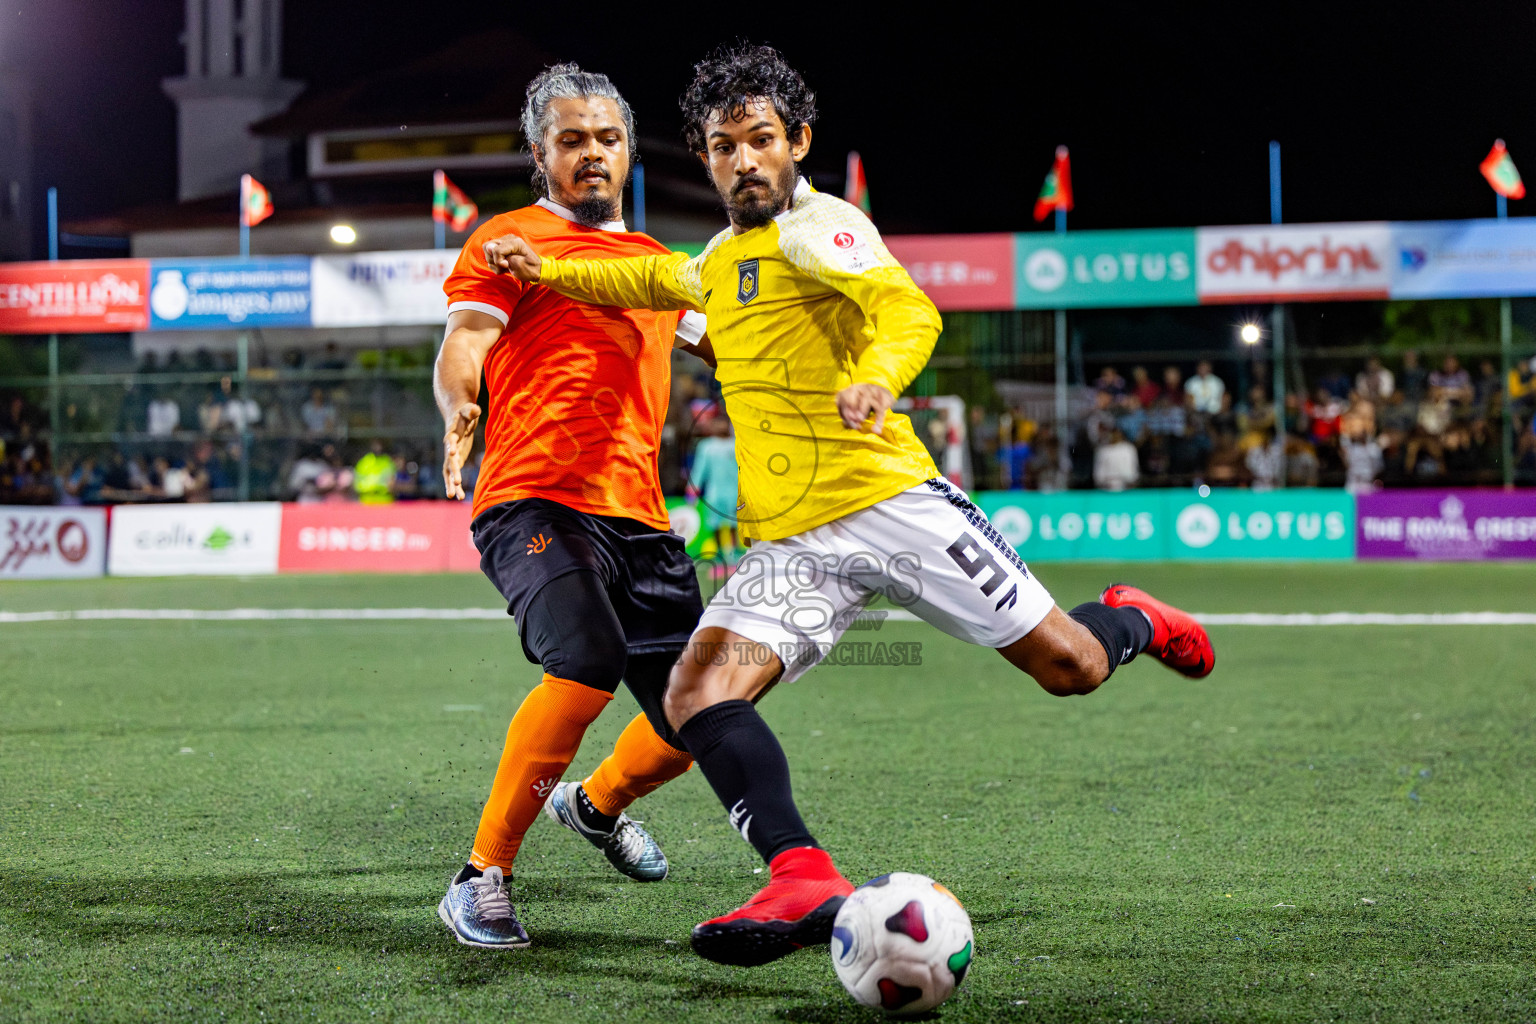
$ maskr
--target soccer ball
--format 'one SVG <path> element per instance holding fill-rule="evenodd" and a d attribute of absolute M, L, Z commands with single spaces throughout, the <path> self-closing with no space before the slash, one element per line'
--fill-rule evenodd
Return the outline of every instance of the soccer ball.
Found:
<path fill-rule="evenodd" d="M 856 1001 L 900 1016 L 927 1012 L 945 1001 L 963 980 L 973 956 L 973 930 L 968 914 L 949 890 L 931 878 L 916 873 L 894 872 L 876 878 L 855 889 L 838 911 L 832 932 L 831 953 L 837 976 Z"/>

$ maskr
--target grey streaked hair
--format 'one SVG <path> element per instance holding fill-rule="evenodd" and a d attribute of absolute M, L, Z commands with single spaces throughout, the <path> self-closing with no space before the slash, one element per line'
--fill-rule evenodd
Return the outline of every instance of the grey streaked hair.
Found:
<path fill-rule="evenodd" d="M 630 149 L 631 164 L 635 158 L 635 130 L 632 110 L 607 75 L 583 71 L 575 62 L 552 65 L 540 73 L 528 84 L 525 104 L 521 113 L 521 127 L 526 145 L 542 144 L 551 122 L 550 104 L 557 99 L 608 98 L 614 101 L 621 115 Z M 536 192 L 547 193 L 547 184 L 543 172 L 535 166 L 533 182 Z"/>

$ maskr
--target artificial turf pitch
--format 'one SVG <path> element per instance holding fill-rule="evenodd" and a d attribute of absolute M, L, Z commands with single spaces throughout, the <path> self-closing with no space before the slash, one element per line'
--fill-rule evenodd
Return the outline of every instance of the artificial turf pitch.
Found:
<path fill-rule="evenodd" d="M 908 622 L 857 638 L 922 642 L 921 667 L 827 667 L 770 695 L 763 710 L 785 745 L 808 824 L 855 880 L 898 868 L 936 875 L 963 899 L 976 927 L 977 957 L 963 988 L 941 1011 L 943 1021 L 1528 1021 L 1536 1018 L 1536 627 L 1216 627 L 1217 674 L 1195 683 L 1139 660 L 1090 697 L 1052 699 L 997 657 Z M 652 886 L 623 880 L 585 842 L 541 819 L 524 846 L 512 892 L 535 946 L 517 953 L 460 947 L 434 914 L 448 878 L 464 860 L 511 712 L 539 674 L 522 656 L 510 621 L 71 622 L 0 624 L 0 1020 L 854 1021 L 878 1019 L 843 994 L 824 950 L 808 950 L 759 969 L 731 969 L 696 959 L 686 941 L 691 924 L 740 904 L 765 878 L 696 770 L 634 808 L 670 853 L 672 877 Z M 1529 611 L 1536 566 L 1306 565 L 1038 566 L 1066 606 L 1121 578 L 1201 611 Z M 0 611 L 90 608 L 493 607 L 498 599 L 481 578 L 444 576 L 102 581 L 3 585 Z M 571 776 L 594 767 L 634 708 L 624 694 L 589 733 Z"/>

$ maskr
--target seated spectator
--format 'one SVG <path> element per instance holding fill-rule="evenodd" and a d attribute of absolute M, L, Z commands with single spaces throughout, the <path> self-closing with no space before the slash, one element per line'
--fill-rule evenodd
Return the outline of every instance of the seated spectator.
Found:
<path fill-rule="evenodd" d="M 1162 396 L 1168 398 L 1175 406 L 1184 407 L 1185 399 L 1181 373 L 1176 366 L 1169 365 L 1163 370 Z"/>
<path fill-rule="evenodd" d="M 1129 393 L 1135 396 L 1143 409 L 1149 408 L 1161 393 L 1161 389 L 1156 382 L 1151 381 L 1145 366 L 1138 365 L 1133 367 L 1131 379 L 1129 386 Z"/>
<path fill-rule="evenodd" d="M 1264 443 L 1263 433 L 1267 430 L 1272 438 L 1275 425 L 1274 407 L 1263 387 L 1254 385 L 1250 390 L 1246 408 L 1239 420 L 1239 425 L 1243 438 L 1241 444 L 1245 450 L 1257 444 Z"/>
<path fill-rule="evenodd" d="M 1065 491 L 1069 486 L 1071 469 L 1070 464 L 1064 464 L 1060 443 L 1054 430 L 1048 427 L 1040 430 L 1036 438 L 1035 450 L 1028 462 L 1025 475 L 1015 486 L 1024 486 L 1043 492 Z"/>
<path fill-rule="evenodd" d="M 1186 420 L 1185 410 L 1180 400 L 1175 398 L 1172 391 L 1167 391 L 1157 399 L 1148 413 L 1146 426 L 1148 437 L 1173 437 L 1182 436 L 1185 430 Z"/>
<path fill-rule="evenodd" d="M 197 410 L 199 426 L 204 435 L 211 435 L 219 429 L 223 420 L 223 404 L 218 400 L 213 392 L 209 391 L 205 395 Z"/>
<path fill-rule="evenodd" d="M 1223 433 L 1215 437 L 1211 452 L 1206 462 L 1203 478 L 1210 483 L 1219 486 L 1231 486 L 1240 483 L 1243 470 L 1243 454 L 1237 443 L 1236 435 Z"/>
<path fill-rule="evenodd" d="M 1468 406 L 1473 402 L 1474 394 L 1469 374 L 1460 365 L 1456 355 L 1447 355 L 1443 360 L 1441 369 L 1430 374 L 1428 379 L 1430 400 L 1443 399 L 1456 406 Z"/>
<path fill-rule="evenodd" d="M 1106 391 L 1098 391 L 1095 395 L 1095 407 L 1084 420 L 1083 429 L 1088 443 L 1095 449 L 1109 442 L 1110 436 L 1116 427 L 1113 396 Z"/>
<path fill-rule="evenodd" d="M 1218 437 L 1224 435 L 1235 438 L 1240 432 L 1239 419 L 1234 407 L 1232 393 L 1223 393 L 1219 410 L 1211 417 L 1209 426 L 1213 437 Z"/>
<path fill-rule="evenodd" d="M 318 482 L 330 472 L 329 464 L 321 457 L 321 453 L 312 448 L 306 448 L 290 469 L 286 483 L 290 498 L 299 503 L 318 503 L 324 499 Z"/>
<path fill-rule="evenodd" d="M 1378 404 L 1394 392 L 1395 383 L 1393 374 L 1383 366 L 1379 357 L 1372 356 L 1367 359 L 1365 368 L 1355 378 L 1355 391 L 1361 398 Z"/>
<path fill-rule="evenodd" d="M 1095 450 L 1093 473 L 1094 485 L 1102 490 L 1119 491 L 1135 485 L 1139 477 L 1139 460 L 1137 450 L 1125 437 L 1119 429 L 1112 429 L 1108 442 Z"/>
<path fill-rule="evenodd" d="M 170 437 L 180 426 L 180 407 L 168 394 L 161 394 L 151 400 L 147 408 L 147 433 L 153 437 Z"/>
<path fill-rule="evenodd" d="M 1126 393 L 1126 381 L 1118 374 L 1113 366 L 1105 366 L 1093 384 L 1094 389 L 1101 393 L 1107 393 L 1116 400 Z"/>
<path fill-rule="evenodd" d="M 1140 444 L 1146 431 L 1147 415 L 1135 394 L 1127 394 L 1122 400 L 1116 418 L 1116 425 L 1128 441 L 1134 444 Z"/>
<path fill-rule="evenodd" d="M 384 443 L 376 438 L 370 444 L 370 451 L 361 457 L 354 470 L 353 488 L 363 504 L 393 504 L 396 471 L 394 459 L 386 453 Z"/>
<path fill-rule="evenodd" d="M 1502 403 L 1502 383 L 1500 375 L 1493 361 L 1485 359 L 1480 361 L 1478 377 L 1473 381 L 1473 406 L 1476 413 L 1483 416 L 1498 416 Z"/>
<path fill-rule="evenodd" d="M 1303 411 L 1308 423 L 1308 435 L 1311 441 L 1319 447 L 1327 447 L 1336 446 L 1344 410 L 1340 401 L 1327 389 L 1319 387 L 1312 398 L 1304 406 Z"/>
<path fill-rule="evenodd" d="M 1403 368 L 1397 376 L 1397 387 L 1403 394 L 1406 401 L 1416 403 L 1424 397 L 1427 389 L 1428 375 L 1426 370 L 1420 365 L 1418 353 L 1414 350 L 1407 350 L 1403 356 Z"/>
<path fill-rule="evenodd" d="M 1197 366 L 1197 374 L 1184 384 L 1184 388 L 1190 408 L 1195 412 L 1210 416 L 1216 415 L 1221 410 L 1221 401 L 1226 391 L 1224 381 L 1213 373 L 1212 364 L 1207 360 L 1201 360 Z"/>
<path fill-rule="evenodd" d="M 338 420 L 336 407 L 327 400 L 324 390 L 319 387 L 312 389 L 309 401 L 301 408 L 301 416 L 306 432 L 312 437 L 330 437 L 338 434 Z"/>
<path fill-rule="evenodd" d="M 1288 486 L 1316 487 L 1319 470 L 1319 460 L 1316 448 L 1304 437 L 1290 433 L 1285 440 L 1285 469 Z"/>
<path fill-rule="evenodd" d="M 1251 488 L 1255 491 L 1266 491 L 1274 489 L 1279 479 L 1284 451 L 1284 443 L 1276 438 L 1274 428 L 1271 426 L 1262 430 L 1260 442 L 1249 447 L 1245 459 L 1245 464 L 1251 478 Z"/>
<path fill-rule="evenodd" d="M 1378 479 L 1384 467 L 1382 448 L 1378 442 L 1369 432 L 1357 429 L 1344 435 L 1340 442 L 1346 476 L 1345 489 L 1353 494 L 1370 493 L 1378 488 Z"/>

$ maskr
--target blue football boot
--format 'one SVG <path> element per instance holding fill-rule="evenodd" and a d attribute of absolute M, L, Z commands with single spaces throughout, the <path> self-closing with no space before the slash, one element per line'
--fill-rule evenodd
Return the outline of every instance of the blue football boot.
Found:
<path fill-rule="evenodd" d="M 545 804 L 544 811 L 549 817 L 582 836 L 604 853 L 611 865 L 624 875 L 641 882 L 661 881 L 668 875 L 668 862 L 663 852 L 652 836 L 626 815 L 620 814 L 613 830 L 606 833 L 591 829 L 582 823 L 577 808 L 579 782 L 572 781 L 558 784 Z"/>
<path fill-rule="evenodd" d="M 438 914 L 461 944 L 488 949 L 526 949 L 532 942 L 515 915 L 501 869 L 491 865 L 478 877 L 462 878 L 457 875 L 438 907 Z"/>

